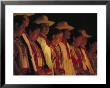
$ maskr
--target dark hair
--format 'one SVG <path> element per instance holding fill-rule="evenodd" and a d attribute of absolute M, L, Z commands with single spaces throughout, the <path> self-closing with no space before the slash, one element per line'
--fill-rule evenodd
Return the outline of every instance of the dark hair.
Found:
<path fill-rule="evenodd" d="M 41 32 L 43 30 L 46 24 L 45 23 L 42 23 L 40 24 L 41 28 Z"/>
<path fill-rule="evenodd" d="M 97 42 L 97 36 L 92 36 L 94 37 L 89 38 L 88 42 L 86 48 L 87 46 L 88 51 L 89 50 L 91 45 L 95 42 Z"/>
<path fill-rule="evenodd" d="M 14 32 L 18 31 L 17 30 L 15 27 L 17 22 L 18 26 L 21 26 L 23 24 L 24 20 L 25 20 L 24 15 L 17 15 L 13 17 L 15 18 L 13 20 L 14 24 Z"/>
<path fill-rule="evenodd" d="M 62 33 L 62 31 L 56 28 L 54 28 L 50 30 L 49 29 L 48 38 L 51 42 L 52 38 L 53 35 L 58 35 L 56 34 Z"/>
<path fill-rule="evenodd" d="M 77 29 L 75 30 L 73 30 L 71 34 L 71 36 L 68 42 L 71 44 L 73 43 L 76 38 L 82 35 Z"/>
<path fill-rule="evenodd" d="M 30 31 L 32 32 L 38 29 L 40 29 L 41 25 L 39 24 L 34 23 L 30 23 L 27 30 L 26 31 L 28 35 Z"/>
<path fill-rule="evenodd" d="M 77 31 L 74 31 L 72 35 L 73 40 L 74 39 L 82 35 L 81 32 Z"/>

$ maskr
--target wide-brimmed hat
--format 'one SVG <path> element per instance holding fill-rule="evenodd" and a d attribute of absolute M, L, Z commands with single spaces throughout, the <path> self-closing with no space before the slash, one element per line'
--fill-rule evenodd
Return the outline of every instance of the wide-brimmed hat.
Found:
<path fill-rule="evenodd" d="M 83 36 L 87 38 L 93 37 L 91 35 L 87 34 L 88 33 L 84 30 L 81 30 L 79 31 L 82 35 Z"/>
<path fill-rule="evenodd" d="M 50 21 L 47 16 L 43 15 L 39 17 L 34 21 L 36 24 L 40 24 L 45 23 L 49 24 L 49 26 L 52 26 L 55 22 L 54 21 Z"/>
<path fill-rule="evenodd" d="M 67 23 L 69 22 L 63 21 L 61 22 L 59 22 L 56 26 L 57 29 L 62 30 L 69 30 L 70 31 L 74 29 L 75 28 Z"/>

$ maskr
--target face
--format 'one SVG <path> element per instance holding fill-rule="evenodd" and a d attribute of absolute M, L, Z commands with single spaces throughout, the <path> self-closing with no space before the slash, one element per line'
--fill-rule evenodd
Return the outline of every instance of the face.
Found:
<path fill-rule="evenodd" d="M 18 36 L 21 36 L 25 31 L 26 25 L 25 27 L 25 22 L 24 20 L 23 24 L 22 24 L 18 27 L 18 24 L 16 24 L 16 28 L 18 28 L 18 32 L 17 31 Z"/>
<path fill-rule="evenodd" d="M 43 34 L 44 32 L 46 36 L 47 35 L 49 31 L 49 24 L 44 24 L 43 30 Z"/>
<path fill-rule="evenodd" d="M 40 29 L 37 29 L 32 32 L 30 32 L 30 36 L 33 41 L 36 41 L 37 37 L 38 38 L 40 31 Z"/>
<path fill-rule="evenodd" d="M 65 39 L 70 39 L 71 33 L 70 31 L 66 30 L 65 29 L 64 34 Z"/>
<path fill-rule="evenodd" d="M 63 32 L 59 33 L 56 35 L 51 36 L 53 37 L 54 44 L 55 43 L 57 45 L 61 42 L 63 37 L 63 33 L 61 33 Z"/>
<path fill-rule="evenodd" d="M 97 42 L 94 42 L 91 46 L 91 52 L 96 52 L 97 50 Z"/>
<path fill-rule="evenodd" d="M 76 43 L 78 47 L 82 45 L 82 36 L 78 36 L 75 40 L 75 44 Z"/>
<path fill-rule="evenodd" d="M 56 37 L 56 40 L 58 43 L 61 42 L 63 37 L 63 33 L 59 33 Z"/>
<path fill-rule="evenodd" d="M 88 39 L 86 37 L 82 37 L 82 47 L 85 47 L 87 44 Z"/>
<path fill-rule="evenodd" d="M 25 20 L 25 26 L 28 27 L 29 23 L 29 18 L 26 16 L 24 16 Z"/>

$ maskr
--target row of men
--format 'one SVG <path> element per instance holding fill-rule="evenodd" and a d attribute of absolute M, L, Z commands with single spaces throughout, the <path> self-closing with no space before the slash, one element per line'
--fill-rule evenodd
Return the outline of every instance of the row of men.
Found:
<path fill-rule="evenodd" d="M 90 59 L 89 56 L 90 55 L 92 58 L 93 60 L 93 54 L 88 54 L 87 53 L 85 46 L 87 42 L 87 39 L 92 36 L 87 34 L 85 30 L 78 31 L 76 30 L 72 32 L 73 36 L 73 41 L 71 45 L 66 41 L 70 38 L 71 33 L 71 29 L 72 30 L 76 29 L 68 23 L 69 22 L 64 21 L 57 23 L 53 29 L 49 29 L 49 27 L 53 25 L 55 23 L 54 21 L 50 21 L 47 16 L 44 15 L 37 17 L 33 21 L 29 22 L 29 20 L 28 16 L 21 15 L 17 15 L 15 16 L 14 17 L 14 74 L 17 75 L 92 75 L 96 74 L 96 59 L 95 62 Z M 50 42 L 47 38 L 47 35 L 49 31 L 50 30 L 51 30 L 50 35 Z"/>

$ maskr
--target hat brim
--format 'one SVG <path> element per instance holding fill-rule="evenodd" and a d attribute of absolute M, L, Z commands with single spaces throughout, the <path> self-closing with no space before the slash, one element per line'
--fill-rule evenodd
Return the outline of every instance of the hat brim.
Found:
<path fill-rule="evenodd" d="M 50 26 L 51 26 L 56 22 L 52 21 L 35 21 L 36 24 L 40 24 L 45 23 L 49 25 Z"/>
<path fill-rule="evenodd" d="M 91 38 L 93 36 L 83 33 L 82 34 L 83 36 L 87 38 Z"/>
<path fill-rule="evenodd" d="M 56 22 L 52 21 L 51 21 L 46 22 L 50 25 L 48 26 L 51 26 Z"/>
<path fill-rule="evenodd" d="M 64 27 L 66 26 L 59 27 L 61 26 L 56 26 L 57 29 L 62 30 L 70 30 L 68 31 L 74 30 L 74 27 L 72 26 L 68 26 Z"/>
<path fill-rule="evenodd" d="M 91 38 L 93 36 L 89 35 L 82 35 L 87 38 Z"/>
<path fill-rule="evenodd" d="M 82 30 L 84 31 L 79 31 L 82 35 L 83 36 L 86 38 L 90 38 L 93 37 L 85 32 L 87 31 Z"/>

